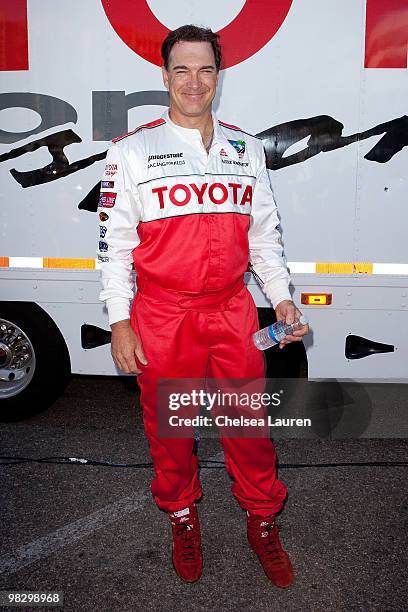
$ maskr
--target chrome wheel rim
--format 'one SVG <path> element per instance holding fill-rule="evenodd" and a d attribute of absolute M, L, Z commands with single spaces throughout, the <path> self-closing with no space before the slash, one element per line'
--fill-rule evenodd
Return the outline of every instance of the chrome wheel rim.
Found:
<path fill-rule="evenodd" d="M 14 323 L 6 319 L 0 318 L 0 400 L 15 396 L 22 392 L 30 383 L 34 375 L 36 363 L 35 352 L 32 344 L 26 333 L 18 326 Z"/>

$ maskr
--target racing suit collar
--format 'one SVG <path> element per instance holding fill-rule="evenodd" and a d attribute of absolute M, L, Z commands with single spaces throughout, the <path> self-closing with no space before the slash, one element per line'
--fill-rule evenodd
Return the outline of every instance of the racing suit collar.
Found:
<path fill-rule="evenodd" d="M 214 129 L 214 134 L 212 144 L 210 149 L 210 153 L 215 152 L 213 153 L 219 154 L 223 149 L 228 155 L 228 156 L 234 159 L 238 159 L 238 154 L 235 148 L 231 145 L 223 131 L 214 112 L 212 112 L 212 116 Z M 186 128 L 174 123 L 171 119 L 168 108 L 162 116 L 162 117 L 171 128 L 177 131 L 180 136 L 184 137 L 191 142 L 192 139 L 202 146 L 201 134 L 199 130 L 194 128 Z"/>

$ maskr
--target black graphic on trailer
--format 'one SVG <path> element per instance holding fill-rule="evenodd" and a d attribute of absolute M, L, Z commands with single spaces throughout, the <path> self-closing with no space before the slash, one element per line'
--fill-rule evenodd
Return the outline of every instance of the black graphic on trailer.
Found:
<path fill-rule="evenodd" d="M 381 163 L 387 163 L 408 144 L 408 116 L 402 116 L 376 126 L 363 132 L 342 136 L 344 125 L 332 117 L 325 115 L 315 117 L 295 120 L 274 126 L 256 134 L 264 143 L 267 167 L 274 171 L 303 162 L 321 153 L 327 153 L 377 135 L 384 135 L 364 157 L 366 160 Z M 65 147 L 83 141 L 73 130 L 69 129 L 52 134 L 11 150 L 0 156 L 0 162 L 15 159 L 43 147 L 47 148 L 52 157 L 52 162 L 46 166 L 28 171 L 19 171 L 13 168 L 10 172 L 14 179 L 24 188 L 35 186 L 57 180 L 83 169 L 106 157 L 106 151 L 76 161 L 70 162 L 64 152 Z M 79 209 L 96 212 L 99 198 L 100 186 L 99 181 L 78 205 Z M 309 137 L 305 149 L 284 158 L 285 152 L 293 145 Z"/>

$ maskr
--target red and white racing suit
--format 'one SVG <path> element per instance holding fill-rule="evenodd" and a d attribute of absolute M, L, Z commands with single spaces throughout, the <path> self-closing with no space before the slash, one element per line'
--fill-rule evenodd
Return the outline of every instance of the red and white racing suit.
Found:
<path fill-rule="evenodd" d="M 129 318 L 133 329 L 140 338 L 148 365 L 137 364 L 143 372 L 138 376 L 145 429 L 155 469 L 152 492 L 160 509 L 174 512 L 191 504 L 201 496 L 193 438 L 162 438 L 158 434 L 156 395 L 157 380 L 161 378 L 264 378 L 264 356 L 254 347 L 251 336 L 259 327 L 255 304 L 243 281 L 249 262 L 264 282 L 264 291 L 274 306 L 291 295 L 288 290 L 289 279 L 277 226 L 279 221 L 266 167 L 262 142 L 237 128 L 219 121 L 213 114 L 214 135 L 209 154 L 205 151 L 199 131 L 174 125 L 167 111 L 161 119 L 137 128 L 134 132 L 115 139 L 108 151 L 99 204 L 100 238 L 98 257 L 102 274 L 101 300 L 106 300 L 110 323 Z M 221 438 L 227 470 L 234 482 L 231 490 L 243 508 L 265 516 L 281 509 L 287 489 L 276 477 L 274 448 L 269 438 Z M 132 265 L 136 272 L 138 290 L 130 312 L 130 303 L 133 298 Z"/>

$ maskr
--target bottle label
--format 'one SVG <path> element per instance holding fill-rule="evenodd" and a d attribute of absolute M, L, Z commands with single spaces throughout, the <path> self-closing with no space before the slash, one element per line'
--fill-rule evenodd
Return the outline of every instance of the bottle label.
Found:
<path fill-rule="evenodd" d="M 273 325 L 270 325 L 268 328 L 268 334 L 271 339 L 276 343 L 280 342 L 279 341 L 277 337 L 276 337 L 274 332 Z"/>

